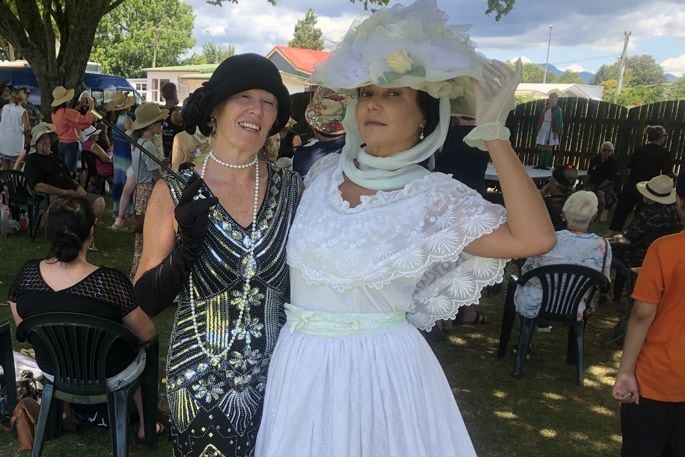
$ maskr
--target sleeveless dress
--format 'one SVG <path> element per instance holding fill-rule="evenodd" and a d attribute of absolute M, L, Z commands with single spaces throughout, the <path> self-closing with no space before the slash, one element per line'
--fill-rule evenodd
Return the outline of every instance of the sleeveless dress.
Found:
<path fill-rule="evenodd" d="M 239 226 L 219 204 L 211 209 L 208 232 L 190 274 L 179 295 L 179 303 L 171 335 L 167 364 L 167 391 L 170 410 L 171 433 L 175 456 L 250 457 L 254 455 L 254 446 L 261 416 L 268 364 L 280 329 L 285 320 L 283 305 L 289 294 L 289 276 L 285 256 L 285 244 L 299 198 L 301 180 L 292 172 L 268 164 L 269 175 L 266 194 L 258 215 L 258 243 L 255 249 L 256 265 L 244 263 L 249 245 L 247 241 L 252 229 Z M 248 307 L 243 317 L 243 325 L 237 326 L 245 271 L 254 267 Z M 176 205 L 182 192 L 181 184 L 167 174 L 164 178 Z M 219 356 L 233 339 L 233 344 L 224 356 Z M 198 339 L 212 356 L 207 355 L 199 346 Z M 184 178 L 189 178 L 191 173 L 185 172 Z M 191 280 L 193 285 L 192 296 L 190 292 Z"/>
<path fill-rule="evenodd" d="M 398 190 L 361 197 L 361 203 L 352 209 L 342 198 L 338 187 L 343 181 L 338 155 L 328 155 L 315 164 L 305 179 L 305 188 L 287 245 L 291 282 L 291 303 L 286 305 L 287 323 L 281 331 L 270 365 L 263 417 L 256 449 L 256 457 L 377 457 L 436 457 L 475 456 L 475 452 L 446 377 L 427 343 L 416 327 L 429 330 L 437 319 L 454 318 L 460 306 L 478 302 L 483 287 L 502 280 L 505 259 L 485 259 L 462 252 L 467 243 L 494 230 L 506 221 L 505 210 L 482 199 L 478 193 L 443 173 L 433 173 Z"/>

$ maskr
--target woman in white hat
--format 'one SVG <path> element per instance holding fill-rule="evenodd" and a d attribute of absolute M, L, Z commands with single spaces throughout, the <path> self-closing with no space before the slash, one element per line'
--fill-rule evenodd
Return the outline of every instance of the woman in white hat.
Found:
<path fill-rule="evenodd" d="M 112 189 L 112 202 L 115 219 L 112 229 L 119 229 L 125 226 L 125 216 L 135 188 L 135 181 L 126 186 L 129 175 L 127 171 L 131 163 L 131 144 L 116 131 L 112 131 L 114 173 Z M 109 120 L 122 131 L 127 132 L 131 130 L 132 120 L 129 115 L 129 110 L 135 103 L 135 97 L 126 95 L 122 92 L 116 92 L 110 101 L 104 105 L 109 117 Z"/>
<path fill-rule="evenodd" d="M 351 28 L 330 57 L 313 75 L 314 80 L 335 90 L 353 89 L 357 95 L 347 108 L 344 124 L 347 136 L 341 155 L 329 154 L 310 168 L 288 243 L 291 303 L 286 305 L 287 322 L 280 333 L 269 369 L 263 416 L 255 456 L 341 457 L 358 456 L 429 457 L 475 456 L 475 452 L 444 372 L 418 329 L 430 329 L 438 319 L 453 319 L 461 306 L 477 303 L 484 287 L 502 280 L 507 258 L 537 255 L 553 247 L 555 235 L 541 197 L 512 148 L 504 121 L 514 105 L 514 93 L 520 76 L 521 62 L 515 72 L 502 62 L 490 61 L 476 52 L 464 29 L 445 26 L 446 16 L 433 1 L 422 0 L 406 7 L 399 5 L 378 12 Z M 464 141 L 488 151 L 498 172 L 507 209 L 487 202 L 474 190 L 445 174 L 431 173 L 421 165 L 437 151 L 446 138 L 450 120 L 450 99 L 455 99 L 461 113 L 475 115 L 477 125 Z"/>
<path fill-rule="evenodd" d="M 94 99 L 91 97 L 86 98 L 86 103 L 88 110 L 84 116 L 78 111 L 68 106 L 69 102 L 74 98 L 74 89 L 67 90 L 62 86 L 58 86 L 52 92 L 53 100 L 51 104 L 52 108 L 52 122 L 58 135 L 57 155 L 63 160 L 69 172 L 75 174 L 77 169 L 79 153 L 79 137 L 78 132 L 86 128 L 94 123 L 95 119 L 92 113 L 95 103 Z"/>
<path fill-rule="evenodd" d="M 132 177 L 136 183 L 134 204 L 136 216 L 145 216 L 147 207 L 154 184 L 162 175 L 159 164 L 142 152 L 142 147 L 157 158 L 157 151 L 154 141 L 155 135 L 160 135 L 162 131 L 162 123 L 169 113 L 168 109 L 162 109 L 156 103 L 148 102 L 140 105 L 135 111 L 135 120 L 132 124 L 133 131 L 132 136 L 139 144 L 140 148 L 132 148 L 131 155 L 131 163 Z M 135 276 L 143 247 L 143 233 L 136 233 L 135 240 L 134 256 L 130 276 L 133 280 Z"/>

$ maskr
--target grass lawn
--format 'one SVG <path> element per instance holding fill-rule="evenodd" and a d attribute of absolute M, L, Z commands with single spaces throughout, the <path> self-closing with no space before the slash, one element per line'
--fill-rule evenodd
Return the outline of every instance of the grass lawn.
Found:
<path fill-rule="evenodd" d="M 612 400 L 610 393 L 621 350 L 613 344 L 607 344 L 608 335 L 617 318 L 617 309 L 609 305 L 603 305 L 587 324 L 585 344 L 586 372 L 585 387 L 575 386 L 575 367 L 565 364 L 566 329 L 555 328 L 549 333 L 536 333 L 533 341 L 534 355 L 526 364 L 523 379 L 515 380 L 510 375 L 514 364 L 511 350 L 503 360 L 496 357 L 505 287 L 500 294 L 482 298 L 480 311 L 488 317 L 487 324 L 474 326 L 456 326 L 445 341 L 432 345 L 447 375 L 478 454 L 485 457 L 526 456 L 615 456 L 619 454 L 621 441 L 617 403 Z M 43 257 L 47 252 L 47 245 L 41 233 L 32 244 L 26 234 L 11 235 L 0 243 L 0 320 L 11 320 L 9 308 L 5 303 L 9 287 L 19 267 L 28 259 Z M 46 442 L 43 456 L 98 456 L 111 455 L 111 444 L 109 432 L 85 425 L 76 434 L 66 434 L 58 439 Z M 132 256 L 133 238 L 130 233 L 110 231 L 111 217 L 107 217 L 96 229 L 96 242 L 100 251 L 89 256 L 92 263 L 116 267 L 128 273 Z M 153 319 L 160 334 L 160 367 L 164 366 L 169 333 L 174 311 L 170 309 Z M 160 439 L 157 449 L 150 450 L 131 439 L 131 456 L 170 456 L 170 443 L 165 439 Z M 9 433 L 0 430 L 0 456 L 28 456 L 30 452 L 19 452 L 16 443 Z M 517 342 L 518 332 L 514 330 L 510 344 Z M 605 226 L 598 226 L 595 231 L 603 234 Z"/>

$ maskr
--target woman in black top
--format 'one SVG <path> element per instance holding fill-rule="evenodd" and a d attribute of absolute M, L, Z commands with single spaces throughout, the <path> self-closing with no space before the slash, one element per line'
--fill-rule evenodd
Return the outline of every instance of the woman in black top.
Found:
<path fill-rule="evenodd" d="M 629 172 L 619 196 L 617 207 L 610 225 L 610 229 L 617 232 L 621 232 L 628 217 L 635 206 L 641 207 L 642 198 L 636 189 L 636 183 L 643 181 L 648 181 L 652 178 L 661 174 L 673 177 L 673 161 L 670 153 L 663 145 L 665 141 L 666 131 L 664 127 L 659 125 L 646 126 L 645 133 L 648 142 L 639 148 L 630 156 L 628 166 Z"/>
<path fill-rule="evenodd" d="M 598 198 L 598 214 L 601 221 L 605 221 L 607 216 L 606 212 L 612 207 L 615 200 L 614 189 L 614 184 L 617 168 L 616 160 L 613 158 L 614 148 L 613 142 L 605 141 L 601 146 L 598 154 L 591 159 L 586 180 L 588 190 L 595 192 Z"/>
<path fill-rule="evenodd" d="M 88 314 L 121 323 L 134 333 L 142 341 L 148 341 L 155 335 L 155 327 L 151 320 L 138 306 L 134 298 L 132 286 L 126 275 L 115 269 L 93 265 L 86 258 L 88 248 L 92 242 L 95 219 L 91 206 L 84 197 L 65 197 L 57 200 L 49 207 L 46 219 L 47 235 L 50 245 L 50 256 L 44 260 L 30 260 L 21 268 L 10 289 L 9 302 L 15 323 L 19 325 L 23 319 L 46 312 L 75 312 Z M 108 376 L 113 375 L 129 366 L 137 356 L 126 347 L 114 347 L 109 355 L 111 361 L 108 365 L 111 371 Z M 54 373 L 54 368 L 45 355 L 45 349 L 35 344 L 36 358 L 41 371 L 49 375 Z M 142 439 L 144 435 L 141 398 L 139 388 L 134 396 L 141 420 L 137 436 Z M 70 417 L 70 408 L 66 405 L 64 418 Z M 158 424 L 158 431 L 164 428 Z"/>

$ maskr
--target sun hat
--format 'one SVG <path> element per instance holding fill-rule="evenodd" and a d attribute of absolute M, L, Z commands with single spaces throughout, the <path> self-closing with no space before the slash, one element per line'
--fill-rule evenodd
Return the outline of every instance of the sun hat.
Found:
<path fill-rule="evenodd" d="M 209 80 L 196 90 L 189 98 L 186 106 L 182 113 L 187 131 L 192 134 L 196 126 L 200 128 L 203 134 L 207 135 L 211 133 L 210 119 L 214 108 L 235 94 L 252 89 L 261 89 L 273 94 L 278 103 L 277 118 L 268 135 L 272 135 L 284 128 L 290 117 L 290 97 L 287 89 L 283 83 L 279 70 L 271 61 L 258 54 L 246 53 L 231 56 L 223 61 L 215 70 Z"/>
<path fill-rule="evenodd" d="M 169 110 L 161 108 L 158 104 L 151 102 L 147 102 L 140 105 L 135 111 L 135 120 L 132 124 L 132 129 L 136 130 L 144 128 L 160 120 L 164 119 L 168 116 Z"/>
<path fill-rule="evenodd" d="M 646 198 L 652 201 L 662 204 L 667 205 L 675 203 L 676 199 L 676 190 L 674 186 L 674 182 L 672 178 L 666 175 L 658 175 L 647 181 L 638 182 L 636 185 L 637 190 Z"/>
<path fill-rule="evenodd" d="M 46 134 L 50 134 L 54 135 L 54 139 L 58 138 L 55 130 L 54 125 L 50 123 L 41 122 L 34 126 L 31 132 L 32 135 L 30 145 L 34 147 L 40 137 Z"/>
<path fill-rule="evenodd" d="M 102 131 L 91 125 L 82 131 L 81 131 L 79 136 L 82 143 L 86 142 L 89 138 L 95 135 L 97 135 Z"/>
<path fill-rule="evenodd" d="M 74 89 L 66 89 L 60 85 L 53 89 L 52 93 L 53 99 L 51 106 L 56 107 L 61 105 L 73 99 L 75 93 Z"/>
<path fill-rule="evenodd" d="M 375 12 L 366 19 L 354 23 L 328 59 L 316 67 L 311 79 L 322 85 L 339 91 L 355 89 L 372 84 L 384 87 L 408 87 L 425 92 L 439 100 L 439 120 L 434 130 L 410 149 L 385 157 L 375 157 L 365 152 L 356 117 L 356 90 L 350 100 L 343 123 L 346 131 L 346 142 L 341 154 L 341 167 L 346 176 L 358 185 L 375 190 L 399 189 L 414 180 L 423 178 L 428 172 L 420 163 L 432 156 L 444 143 L 449 128 L 451 113 L 474 116 L 476 109 L 475 95 L 472 86 L 474 80 L 484 83 L 489 60 L 475 50 L 475 46 L 466 33 L 469 26 L 447 26 L 447 14 L 438 8 L 435 0 L 419 0 L 408 6 L 398 5 Z"/>
<path fill-rule="evenodd" d="M 104 106 L 105 110 L 109 112 L 114 111 L 125 110 L 129 108 L 135 104 L 136 99 L 134 95 L 127 96 L 125 93 L 117 91 L 112 97 Z"/>
<path fill-rule="evenodd" d="M 331 89 L 318 85 L 305 111 L 304 116 L 310 127 L 317 131 L 327 135 L 339 135 L 345 132 L 342 122 L 345 115 L 348 102 L 348 97 Z"/>

